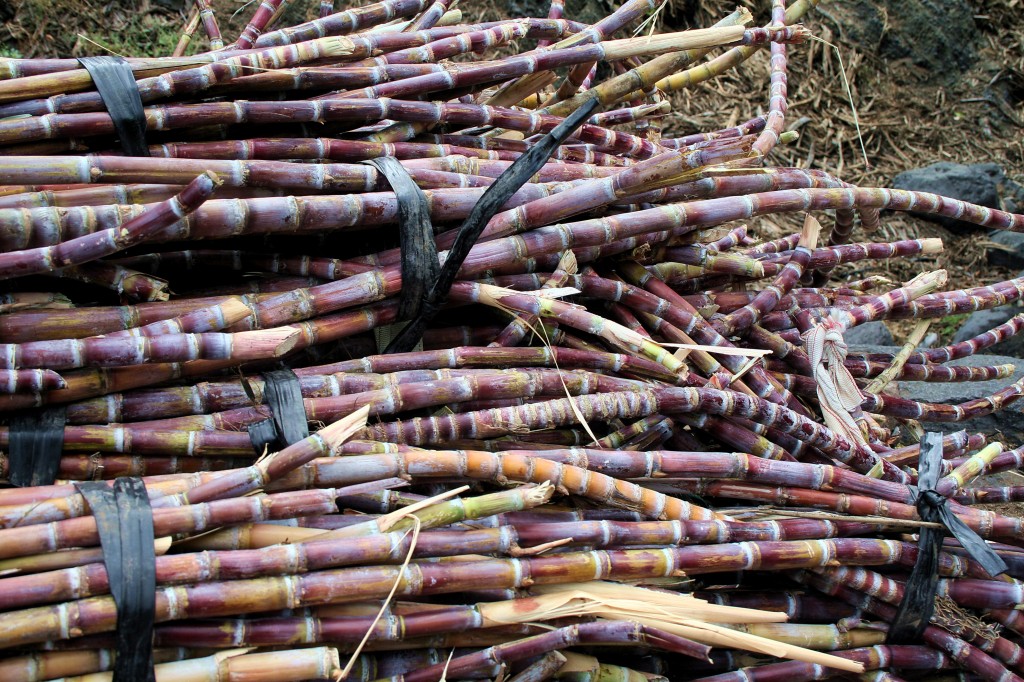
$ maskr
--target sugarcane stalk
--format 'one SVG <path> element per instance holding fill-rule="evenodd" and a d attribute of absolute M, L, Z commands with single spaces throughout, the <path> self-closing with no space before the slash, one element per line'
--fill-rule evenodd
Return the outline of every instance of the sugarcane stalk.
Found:
<path fill-rule="evenodd" d="M 676 33 L 651 37 L 607 41 L 591 45 L 548 50 L 537 54 L 504 60 L 499 64 L 474 66 L 408 78 L 401 81 L 373 86 L 360 91 L 341 93 L 341 97 L 399 97 L 413 93 L 421 93 L 507 80 L 511 76 L 528 75 L 568 65 L 604 60 L 610 61 L 637 56 L 646 56 L 669 51 L 705 49 L 737 40 L 752 40 L 754 36 L 746 36 L 742 26 L 737 26 Z"/>
<path fill-rule="evenodd" d="M 812 250 L 816 244 L 821 225 L 809 214 L 805 219 L 801 236 L 793 256 L 773 283 L 760 292 L 748 305 L 722 318 L 712 321 L 716 328 L 723 336 L 731 336 L 757 322 L 763 314 L 776 306 L 783 295 L 796 284 L 811 260 Z"/>
<path fill-rule="evenodd" d="M 37 369 L 35 370 L 0 370 L 0 392 L 11 394 L 20 393 L 36 393 L 63 388 L 67 385 L 65 381 L 57 372 L 47 369 Z"/>
<path fill-rule="evenodd" d="M 788 80 L 787 75 L 787 49 L 785 43 L 773 40 L 770 47 L 771 55 L 770 59 L 771 69 L 769 92 L 769 110 L 764 128 L 752 148 L 757 157 L 765 158 L 779 142 L 785 123 L 785 117 L 788 108 L 787 97 Z M 784 27 L 787 21 L 785 0 L 773 0 L 771 27 Z"/>
<path fill-rule="evenodd" d="M 156 362 L 164 363 L 203 359 L 230 359 L 237 362 L 242 361 L 280 357 L 293 348 L 298 340 L 298 332 L 290 327 L 232 334 L 213 333 L 189 334 L 168 334 L 156 337 L 93 337 L 76 340 L 28 342 L 21 344 L 1 344 L 4 359 L 0 361 L 3 369 L 50 368 L 54 370 L 93 366 L 120 366 Z"/>
<path fill-rule="evenodd" d="M 232 497 L 238 497 L 262 488 L 268 483 L 318 457 L 330 456 L 336 448 L 364 424 L 369 409 L 362 409 L 324 428 L 307 438 L 265 458 L 261 458 L 251 467 L 233 470 L 211 481 L 202 484 L 173 498 L 165 497 L 156 501 L 155 506 L 185 505 Z"/>
<path fill-rule="evenodd" d="M 321 18 L 292 27 L 263 34 L 254 43 L 256 48 L 278 45 L 285 45 L 331 35 L 343 35 L 371 27 L 379 23 L 421 12 L 427 7 L 427 0 L 386 0 L 382 2 L 372 3 L 363 7 L 330 14 Z"/>
<path fill-rule="evenodd" d="M 194 0 L 196 7 L 199 11 L 200 18 L 210 43 L 211 50 L 219 50 L 224 46 L 220 31 L 213 9 L 210 7 L 209 0 Z"/>
<path fill-rule="evenodd" d="M 837 656 L 861 662 L 868 671 L 890 666 L 910 670 L 919 669 L 933 671 L 950 667 L 952 663 L 946 655 L 929 647 L 908 645 L 876 646 L 851 649 L 847 651 L 834 652 Z M 804 682 L 821 678 L 827 671 L 817 669 L 811 664 L 798 661 L 777 662 L 760 666 L 742 668 L 736 671 L 696 678 L 695 682 L 760 682 L 770 679 L 774 676 L 795 682 Z"/>
<path fill-rule="evenodd" d="M 701 65 L 673 75 L 663 78 L 656 83 L 657 89 L 667 92 L 689 87 L 713 78 L 740 64 L 754 54 L 760 46 L 744 46 L 732 47 L 729 51 Z M 791 25 L 801 18 L 805 13 L 816 6 L 819 0 L 796 0 L 785 11 L 785 25 Z"/>
<path fill-rule="evenodd" d="M 560 651 L 551 651 L 541 657 L 510 678 L 510 682 L 543 682 L 550 677 L 561 668 L 568 659 Z"/>
<path fill-rule="evenodd" d="M 200 19 L 199 9 L 193 6 L 190 10 L 180 37 L 173 51 L 171 56 L 176 57 L 180 57 L 184 55 L 191 41 L 193 36 L 199 25 Z"/>
<path fill-rule="evenodd" d="M 270 20 L 282 5 L 285 0 L 261 0 L 261 2 L 250 20 L 239 35 L 235 45 L 236 49 L 249 49 L 260 36 Z"/>
<path fill-rule="evenodd" d="M 40 273 L 57 278 L 78 281 L 108 289 L 129 300 L 149 302 L 167 301 L 170 296 L 168 289 L 169 285 L 167 281 L 115 264 L 102 261 L 92 261 L 81 265 L 65 267 L 51 272 Z M 63 334 L 57 338 L 65 338 Z"/>
<path fill-rule="evenodd" d="M 1001 665 L 1008 662 L 1014 669 L 1020 670 L 1020 647 L 1000 637 L 992 639 L 968 632 L 959 632 L 954 636 L 932 625 L 925 628 L 924 641 L 951 654 L 963 665 L 991 679 L 991 671 L 1002 671 L 1000 677 L 1021 678 Z M 857 587 L 844 587 L 840 589 L 866 593 L 871 597 L 867 610 L 888 615 L 896 609 L 890 603 L 902 596 L 902 584 L 870 571 L 861 571 L 856 576 L 869 576 L 875 580 L 875 585 L 866 584 L 859 580 L 851 583 Z M 837 581 L 835 576 L 827 573 L 822 576 L 822 584 L 833 584 Z M 855 577 L 848 571 L 844 577 L 847 581 Z M 881 587 L 889 588 L 890 592 L 882 592 Z M 964 635 L 967 643 L 958 636 Z M 813 577 L 812 584 L 819 584 Z"/>
<path fill-rule="evenodd" d="M 11 682 L 40 682 L 47 679 L 65 678 L 76 675 L 85 675 L 112 669 L 116 653 L 115 649 L 98 649 L 90 651 L 60 651 L 42 652 L 0 659 L 0 673 Z M 164 662 L 189 658 L 190 652 L 184 649 L 161 648 L 153 650 L 154 662 L 158 664 Z"/>
<path fill-rule="evenodd" d="M 23 270 L 48 276 L 0 298 L 0 412 L 63 404 L 65 419 L 54 485 L 0 489 L 0 667 L 17 679 L 109 675 L 118 622 L 95 519 L 72 482 L 140 476 L 153 510 L 157 584 L 155 644 L 160 675 L 184 678 L 497 678 L 648 682 L 680 676 L 665 651 L 697 655 L 683 676 L 735 681 L 837 676 L 879 681 L 960 671 L 986 680 L 1020 680 L 1024 556 L 1015 545 L 1024 521 L 989 502 L 1024 498 L 1024 485 L 976 485 L 975 478 L 1024 467 L 1024 451 L 963 430 L 944 437 L 937 487 L 947 510 L 980 535 L 1008 567 L 995 581 L 957 540 L 945 539 L 938 553 L 938 615 L 924 636 L 933 653 L 881 644 L 919 550 L 918 473 L 922 421 L 959 421 L 992 414 L 1024 397 L 1024 382 L 1005 382 L 959 404 L 932 404 L 881 393 L 886 381 L 1003 381 L 1011 365 L 945 366 L 1019 332 L 1024 316 L 944 348 L 846 354 L 843 332 L 871 321 L 935 318 L 1019 302 L 1024 278 L 948 290 L 942 271 L 896 284 L 875 275 L 822 287 L 838 265 L 934 256 L 939 240 L 847 243 L 857 221 L 873 235 L 883 209 L 932 213 L 996 229 L 1024 230 L 1024 217 L 924 193 L 855 186 L 823 171 L 767 165 L 775 145 L 788 142 L 788 44 L 808 36 L 798 19 L 816 0 L 774 0 L 766 28 L 743 28 L 749 12 L 738 10 L 707 30 L 618 41 L 614 33 L 657 8 L 650 0 L 631 0 L 591 26 L 564 19 L 557 1 L 545 17 L 468 24 L 447 0 L 382 0 L 294 26 L 274 27 L 286 2 L 266 0 L 232 46 L 192 57 L 127 58 L 143 98 L 149 158 L 121 156 L 113 124 L 87 72 L 74 59 L 0 60 L 0 269 L 46 253 Z M 421 189 L 440 262 L 482 195 L 567 115 L 593 97 L 603 108 L 559 146 L 493 218 L 470 249 L 418 352 L 376 356 L 379 331 L 399 322 L 406 199 L 364 161 L 395 156 Z M 733 113 L 696 133 L 661 137 L 668 92 L 724 74 L 771 42 L 764 114 Z M 270 414 L 264 371 L 291 367 L 313 436 L 257 453 L 246 428 Z M 217 198 L 138 235 L 136 227 L 207 171 L 225 180 Z M 827 246 L 784 230 L 758 241 L 749 230 L 797 212 L 836 215 Z M 17 468 L 23 429 L 0 425 L 0 478 Z M 186 32 L 211 18 L 204 0 L 186 17 Z"/>
<path fill-rule="evenodd" d="M 149 236 L 170 225 L 192 212 L 210 197 L 221 183 L 216 175 L 208 172 L 197 177 L 178 195 L 148 210 L 116 230 L 112 229 L 64 242 L 56 246 L 0 254 L 0 279 L 29 275 L 84 263 L 113 254 L 146 240 Z"/>
<path fill-rule="evenodd" d="M 468 655 L 406 674 L 401 677 L 402 682 L 432 682 L 443 679 L 449 669 L 454 676 L 477 669 L 483 665 L 510 662 L 533 657 L 558 649 L 585 644 L 638 642 L 652 644 L 673 652 L 694 657 L 706 656 L 707 649 L 695 643 L 654 628 L 624 621 L 606 621 L 569 626 L 526 639 L 494 646 L 475 654 Z"/>
<path fill-rule="evenodd" d="M 334 490 L 313 490 L 296 493 L 280 493 L 275 496 L 255 495 L 244 498 L 215 501 L 189 507 L 154 509 L 154 522 L 156 535 L 163 536 L 186 532 L 202 531 L 210 526 L 218 526 L 227 523 L 290 517 L 294 514 L 313 514 L 333 511 Z M 53 528 L 59 535 L 41 538 L 39 531 L 49 530 L 45 525 L 0 530 L 0 534 L 32 538 L 20 547 L 9 546 L 0 551 L 4 558 L 28 555 L 72 547 L 79 547 L 98 544 L 95 518 L 89 516 L 55 522 Z M 267 508 L 253 508 L 255 503 L 265 502 Z"/>
<path fill-rule="evenodd" d="M 742 545 L 728 545 L 711 548 L 695 547 L 663 551 L 627 550 L 556 555 L 544 558 L 499 559 L 448 563 L 414 563 L 404 567 L 377 566 L 370 569 L 334 569 L 286 578 L 264 578 L 157 589 L 156 622 L 192 617 L 226 615 L 256 610 L 263 611 L 386 597 L 397 578 L 401 594 L 409 595 L 453 592 L 470 587 L 517 585 L 529 580 L 538 585 L 671 574 L 675 571 L 718 571 L 731 564 L 749 569 L 766 564 L 778 568 L 799 568 L 816 566 L 839 559 L 848 564 L 877 565 L 899 560 L 905 550 L 902 543 L 879 540 L 844 539 L 803 543 L 758 543 L 759 552 L 753 562 Z M 0 614 L 0 631 L 4 632 L 3 646 L 12 647 L 58 637 L 71 631 L 85 635 L 114 630 L 116 615 L 111 597 L 95 597 L 53 607 L 42 607 Z M 265 595 L 258 607 L 242 595 L 255 593 Z M 657 628 L 670 624 L 657 619 L 651 619 Z M 294 583 L 301 591 L 294 592 L 286 587 Z M 170 599 L 179 605 L 173 612 Z M 824 654 L 817 660 L 832 660 Z"/>
<path fill-rule="evenodd" d="M 224 679 L 246 679 L 255 682 L 270 682 L 275 679 L 285 682 L 328 677 L 336 674 L 341 667 L 337 650 L 331 647 L 315 647 L 307 649 L 299 649 L 260 653 L 248 653 L 245 649 L 223 651 L 208 657 L 158 664 L 154 669 L 157 682 L 214 681 Z M 106 682 L 114 676 L 101 673 L 81 678 L 68 678 L 77 682 Z"/>

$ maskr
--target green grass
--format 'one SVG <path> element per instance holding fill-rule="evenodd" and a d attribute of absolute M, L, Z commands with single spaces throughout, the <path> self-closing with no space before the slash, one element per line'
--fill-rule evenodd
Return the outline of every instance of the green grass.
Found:
<path fill-rule="evenodd" d="M 969 315 L 967 312 L 962 314 L 954 314 L 933 322 L 932 329 L 944 342 L 952 338 Z"/>

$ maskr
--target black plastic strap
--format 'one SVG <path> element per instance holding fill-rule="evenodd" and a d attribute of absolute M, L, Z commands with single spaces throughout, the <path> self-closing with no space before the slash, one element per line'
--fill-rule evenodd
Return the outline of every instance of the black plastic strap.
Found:
<path fill-rule="evenodd" d="M 916 497 L 915 505 L 922 520 L 933 523 L 941 523 L 943 527 L 924 527 L 920 529 L 917 560 L 905 587 L 904 594 L 886 640 L 888 644 L 918 643 L 934 612 L 938 581 L 939 556 L 946 531 L 952 534 L 972 558 L 992 577 L 1008 570 L 1005 562 L 991 547 L 948 508 L 946 498 L 933 489 L 939 480 L 943 450 L 941 433 L 925 433 L 921 441 L 918 487 L 910 486 Z"/>
<path fill-rule="evenodd" d="M 387 347 L 386 353 L 408 352 L 419 342 L 426 327 L 443 304 L 467 255 L 490 220 L 513 195 L 540 170 L 560 145 L 578 128 L 583 124 L 600 104 L 598 98 L 592 98 L 583 104 L 532 147 L 518 158 L 488 187 L 458 230 L 455 240 L 445 259 L 439 275 L 424 300 L 420 312 Z"/>
<path fill-rule="evenodd" d="M 117 652 L 113 672 L 113 682 L 154 681 L 152 651 L 156 582 L 153 519 L 149 498 L 141 477 L 121 477 L 110 484 L 103 482 L 75 483 L 76 487 L 86 500 L 96 521 L 111 594 L 117 609 Z"/>
<path fill-rule="evenodd" d="M 395 157 L 382 157 L 362 162 L 374 166 L 385 176 L 395 193 L 398 204 L 401 254 L 402 295 L 399 303 L 398 320 L 408 320 L 419 314 L 430 289 L 436 281 L 440 271 L 440 265 L 427 197 L 410 175 L 407 169 Z"/>
<path fill-rule="evenodd" d="M 111 118 L 124 152 L 131 156 L 150 156 L 145 138 L 146 126 L 146 118 L 139 90 L 130 65 L 122 57 L 104 56 L 78 58 L 79 63 L 88 71 Z"/>
<path fill-rule="evenodd" d="M 249 425 L 248 430 L 256 454 L 262 454 L 268 445 L 274 450 L 280 450 L 309 436 L 308 424 L 303 399 L 300 382 L 296 374 L 290 369 L 283 369 L 263 373 L 264 382 L 263 397 L 271 412 L 271 418 Z"/>
<path fill-rule="evenodd" d="M 62 405 L 31 413 L 14 416 L 9 420 L 9 439 L 8 454 L 9 470 L 8 479 L 11 484 L 20 487 L 28 486 L 51 485 L 57 477 L 63 447 L 66 416 L 66 410 Z"/>

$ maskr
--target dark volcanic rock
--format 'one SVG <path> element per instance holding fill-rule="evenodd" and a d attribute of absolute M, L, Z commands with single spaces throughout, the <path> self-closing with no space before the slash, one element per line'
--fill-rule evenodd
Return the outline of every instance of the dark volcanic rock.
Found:
<path fill-rule="evenodd" d="M 993 233 L 988 239 L 996 245 L 988 247 L 986 252 L 987 262 L 992 265 L 1003 266 L 1018 269 L 1024 268 L 1024 234 L 1011 232 L 999 231 Z"/>
<path fill-rule="evenodd" d="M 999 189 L 1005 178 L 1002 168 L 998 164 L 990 163 L 967 165 L 944 162 L 939 162 L 926 167 L 906 171 L 896 176 L 892 183 L 893 188 L 933 193 L 992 208 L 999 208 Z M 977 225 L 945 217 L 915 213 L 920 217 L 940 223 L 948 229 L 958 232 L 980 229 Z"/>
<path fill-rule="evenodd" d="M 966 320 L 953 338 L 953 342 L 961 342 L 972 338 L 992 329 L 1024 311 L 1021 307 L 1014 305 L 1007 305 L 988 310 L 983 310 L 972 313 Z M 1008 340 L 985 349 L 985 353 L 993 353 L 1020 358 L 1024 358 L 1024 334 L 1018 334 Z"/>
<path fill-rule="evenodd" d="M 891 59 L 907 59 L 921 68 L 922 75 L 930 80 L 950 80 L 973 65 L 976 55 L 975 44 L 977 36 L 974 19 L 975 11 L 967 0 L 846 0 L 823 7 L 822 13 L 834 20 L 845 38 L 859 44 L 861 51 L 875 51 L 882 56 Z"/>
<path fill-rule="evenodd" d="M 588 24 L 596 23 L 605 17 L 619 5 L 616 1 L 613 5 L 605 0 L 566 0 L 563 14 L 564 18 Z M 507 0 L 507 7 L 510 18 L 526 17 L 543 18 L 547 17 L 550 4 L 550 0 Z M 618 35 L 614 37 L 626 37 Z"/>
<path fill-rule="evenodd" d="M 873 345 L 888 346 L 894 344 L 894 338 L 883 322 L 870 322 L 865 324 L 854 327 L 846 331 L 844 335 L 844 339 L 848 345 Z"/>
<path fill-rule="evenodd" d="M 549 0 L 508 0 L 506 5 L 510 18 L 520 18 L 524 17 L 533 18 L 546 18 L 550 4 Z"/>

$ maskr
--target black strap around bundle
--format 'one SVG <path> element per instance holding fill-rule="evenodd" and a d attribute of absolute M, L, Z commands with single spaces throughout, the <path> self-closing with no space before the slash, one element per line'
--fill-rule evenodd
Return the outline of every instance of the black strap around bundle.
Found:
<path fill-rule="evenodd" d="M 63 447 L 66 417 L 66 410 L 62 405 L 31 413 L 14 416 L 9 420 L 9 435 L 8 458 L 9 466 L 8 479 L 11 484 L 19 487 L 47 485 L 52 485 L 57 476 Z"/>
<path fill-rule="evenodd" d="M 247 428 L 255 452 L 260 456 L 268 446 L 274 451 L 280 450 L 309 436 L 308 424 L 299 379 L 291 369 L 283 369 L 263 373 L 264 384 L 263 397 L 271 412 L 270 418 L 252 424 Z"/>
<path fill-rule="evenodd" d="M 111 118 L 122 147 L 125 153 L 130 156 L 149 156 L 145 135 L 146 129 L 146 118 L 137 83 L 130 65 L 122 57 L 104 56 L 78 58 L 79 63 L 88 71 Z"/>
<path fill-rule="evenodd" d="M 400 238 L 402 290 L 398 313 L 398 320 L 410 320 L 420 314 L 430 288 L 436 282 L 440 269 L 434 232 L 430 216 L 429 204 L 425 194 L 413 179 L 406 168 L 395 157 L 381 157 L 362 162 L 377 168 L 385 177 L 394 191 L 398 205 Z"/>
<path fill-rule="evenodd" d="M 116 656 L 113 672 L 113 682 L 154 682 L 152 648 L 155 608 L 156 577 L 153 520 L 149 498 L 141 477 L 123 477 L 115 480 L 112 485 L 105 482 L 75 483 L 76 487 L 86 500 L 96 521 L 110 590 L 117 612 Z"/>
<path fill-rule="evenodd" d="M 905 587 L 904 595 L 888 633 L 886 644 L 910 644 L 919 642 L 934 613 L 939 575 L 939 559 L 943 538 L 948 530 L 972 558 L 992 577 L 1008 570 L 1005 562 L 990 546 L 948 508 L 946 498 L 933 489 L 939 480 L 943 451 L 941 434 L 927 432 L 921 440 L 918 487 L 908 486 L 916 495 L 916 508 L 923 521 L 940 524 L 944 527 L 924 527 L 920 529 L 917 560 Z"/>
<path fill-rule="evenodd" d="M 445 259 L 437 278 L 428 289 L 421 305 L 420 311 L 388 346 L 384 353 L 408 352 L 413 349 L 420 340 L 427 325 L 441 308 L 469 252 L 490 220 L 512 196 L 540 170 L 559 146 L 578 128 L 583 124 L 600 104 L 598 98 L 591 98 L 528 150 L 517 158 L 486 190 L 457 231 L 455 240 Z M 406 288 L 403 279 L 403 295 Z"/>

